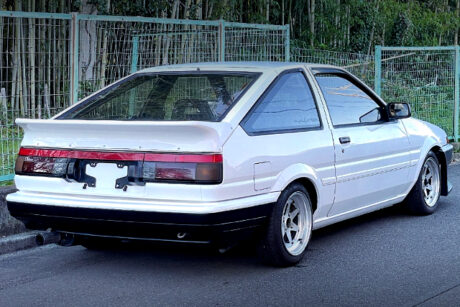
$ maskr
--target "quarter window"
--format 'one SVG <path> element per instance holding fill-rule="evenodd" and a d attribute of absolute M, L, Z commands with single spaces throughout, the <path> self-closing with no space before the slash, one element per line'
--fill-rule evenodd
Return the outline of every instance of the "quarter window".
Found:
<path fill-rule="evenodd" d="M 316 75 L 316 79 L 320 87 L 326 102 L 332 122 L 334 126 L 354 124 L 373 123 L 377 122 L 381 120 L 381 109 L 379 105 L 361 89 L 348 80 L 340 76 L 328 74 Z"/>
<path fill-rule="evenodd" d="M 254 109 L 248 114 L 242 126 L 249 133 L 262 133 L 305 129 L 318 128 L 321 126 L 316 104 L 309 86 L 304 76 L 301 72 L 292 72 L 281 76 L 256 105 Z"/>

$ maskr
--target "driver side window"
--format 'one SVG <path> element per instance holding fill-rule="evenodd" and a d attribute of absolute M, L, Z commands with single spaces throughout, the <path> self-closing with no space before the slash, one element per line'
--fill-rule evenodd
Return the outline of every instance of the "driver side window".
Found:
<path fill-rule="evenodd" d="M 335 126 L 355 124 L 372 123 L 379 122 L 381 119 L 381 107 L 370 97 L 362 90 L 350 81 L 340 76 L 332 74 L 318 74 L 316 78 L 325 99 L 333 125 Z"/>

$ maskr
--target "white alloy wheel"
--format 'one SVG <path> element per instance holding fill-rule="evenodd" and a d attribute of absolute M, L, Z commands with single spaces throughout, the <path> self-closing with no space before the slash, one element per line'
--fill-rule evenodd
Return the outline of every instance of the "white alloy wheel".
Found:
<path fill-rule="evenodd" d="M 422 169 L 422 189 L 424 196 L 424 200 L 427 206 L 432 207 L 436 204 L 440 194 L 440 177 L 439 166 L 437 162 L 430 156 L 425 162 Z"/>
<path fill-rule="evenodd" d="M 312 234 L 313 216 L 313 207 L 309 193 L 303 185 L 297 182 L 292 184 L 283 190 L 278 200 L 274 205 L 269 219 L 266 231 L 260 241 L 258 247 L 259 255 L 264 262 L 275 266 L 284 267 L 294 265 L 301 261 L 306 252 L 308 244 Z"/>
<path fill-rule="evenodd" d="M 441 175 L 441 167 L 435 153 L 430 151 L 425 158 L 418 177 L 412 189 L 404 201 L 405 204 L 411 213 L 418 215 L 424 215 L 431 214 L 436 210 L 441 193 L 442 178 Z"/>
<path fill-rule="evenodd" d="M 312 224 L 310 203 L 307 197 L 304 193 L 297 191 L 290 195 L 284 206 L 281 227 L 282 239 L 284 243 L 284 246 L 289 254 L 296 256 L 302 253 L 305 249 L 308 243 L 311 234 Z"/>

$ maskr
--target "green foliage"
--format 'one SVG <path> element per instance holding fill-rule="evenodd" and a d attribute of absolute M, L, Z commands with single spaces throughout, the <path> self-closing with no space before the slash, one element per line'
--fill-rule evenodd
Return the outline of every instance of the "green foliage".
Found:
<path fill-rule="evenodd" d="M 299 42 L 305 42 L 310 47 L 332 50 L 367 53 L 373 51 L 375 44 L 386 45 L 425 46 L 430 45 L 452 45 L 460 22 L 455 13 L 457 0 L 109 0 L 51 0 L 46 2 L 46 7 L 41 7 L 42 2 L 36 1 L 36 11 L 64 12 L 79 11 L 83 3 L 97 9 L 98 14 L 141 16 L 164 18 L 206 19 L 210 20 L 221 19 L 238 22 L 281 24 L 283 20 L 291 25 L 291 38 Z M 307 3 L 315 3 L 313 32 L 311 31 L 309 21 L 310 9 Z M 15 0 L 3 0 L 3 6 L 8 9 L 15 9 Z M 30 2 L 36 0 L 23 0 L 21 10 L 27 10 Z M 312 39 L 314 45 L 309 45 Z"/>

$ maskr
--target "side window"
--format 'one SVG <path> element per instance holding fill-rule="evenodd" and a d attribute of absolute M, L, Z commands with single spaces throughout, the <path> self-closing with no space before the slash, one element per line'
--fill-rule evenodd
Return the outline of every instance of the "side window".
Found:
<path fill-rule="evenodd" d="M 376 102 L 363 91 L 350 81 L 338 75 L 326 74 L 320 74 L 315 76 L 320 87 L 326 102 L 332 122 L 334 126 L 341 125 L 365 123 L 373 123 L 381 120 L 381 108 Z"/>
<path fill-rule="evenodd" d="M 250 133 L 259 133 L 301 129 L 318 128 L 321 126 L 316 104 L 309 86 L 304 76 L 301 72 L 293 72 L 282 75 L 257 104 L 255 108 L 247 115 L 242 125 L 245 130 Z"/>

